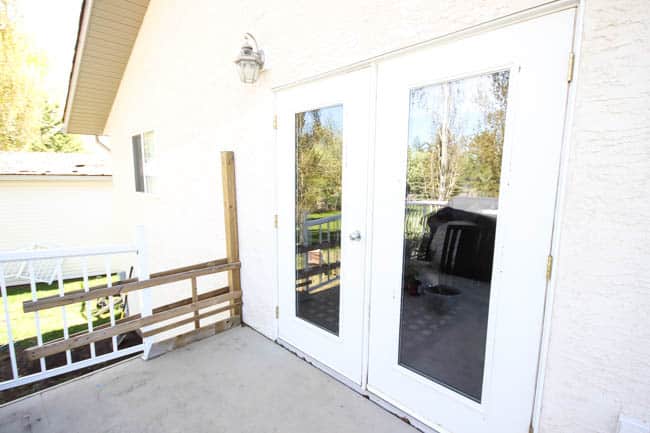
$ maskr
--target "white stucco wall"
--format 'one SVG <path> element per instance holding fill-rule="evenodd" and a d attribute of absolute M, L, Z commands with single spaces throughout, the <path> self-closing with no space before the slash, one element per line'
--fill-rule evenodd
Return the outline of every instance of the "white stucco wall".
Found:
<path fill-rule="evenodd" d="M 536 5 L 536 0 L 475 0 L 470 2 L 388 1 L 330 1 L 322 8 L 308 2 L 244 0 L 225 7 L 223 3 L 206 0 L 195 1 L 191 9 L 182 1 L 154 0 L 150 4 L 115 101 L 107 127 L 113 148 L 116 204 L 135 211 L 119 214 L 126 229 L 137 223 L 147 223 L 153 271 L 225 256 L 219 150 L 234 150 L 236 159 L 241 258 L 246 322 L 271 338 L 276 336 L 274 245 L 274 174 L 273 87 L 352 63 L 375 55 L 509 14 Z M 153 129 L 163 174 L 158 194 L 151 196 L 134 193 L 130 135 Z M 267 53 L 268 69 L 255 86 L 241 86 L 233 62 L 241 44 L 241 34 L 251 31 Z M 156 302 L 163 303 L 175 296 L 188 296 L 183 285 L 176 285 L 159 292 Z"/>
<path fill-rule="evenodd" d="M 219 150 L 235 150 L 245 322 L 269 337 L 275 338 L 274 192 L 273 87 L 537 5 L 540 0 L 403 1 L 330 1 L 320 6 L 310 2 L 246 0 L 234 3 L 194 0 L 190 8 L 182 1 L 152 0 L 146 15 L 106 128 L 113 146 L 116 207 L 130 211 L 118 213 L 125 231 L 137 223 L 146 222 L 151 254 L 151 271 L 217 258 L 225 255 Z M 576 114 L 568 150 L 570 154 L 562 216 L 560 254 L 556 259 L 557 281 L 541 423 L 543 432 L 614 432 L 615 419 L 620 411 L 643 418 L 650 416 L 649 331 L 643 320 L 649 305 L 649 233 L 643 217 L 648 214 L 648 102 L 648 3 L 641 0 L 621 0 L 614 5 L 603 0 L 587 0 L 584 42 L 579 72 Z M 130 134 L 154 129 L 162 175 L 156 196 L 134 193 Z M 244 31 L 252 32 L 268 55 L 268 69 L 255 86 L 241 86 L 232 63 Z M 158 302 L 189 295 L 186 288 L 174 285 L 159 295 Z"/>
<path fill-rule="evenodd" d="M 645 0 L 629 0 L 613 2 L 605 0 L 588 0 L 586 4 L 580 64 L 578 72 L 574 122 L 572 126 L 564 201 L 561 216 L 559 255 L 556 262 L 557 277 L 542 413 L 542 432 L 576 432 L 603 433 L 616 431 L 616 419 L 619 412 L 650 422 L 650 223 L 650 59 L 650 3 Z"/>
<path fill-rule="evenodd" d="M 7 251 L 28 248 L 35 244 L 53 248 L 88 247 L 117 244 L 115 226 L 113 221 L 112 190 L 111 177 L 95 178 L 42 179 L 34 176 L 2 176 L 0 182 L 0 251 Z M 82 275 L 82 261 L 70 258 L 63 261 L 63 278 L 76 278 Z M 90 275 L 98 275 L 106 271 L 103 259 L 90 258 L 88 262 L 88 271 Z M 113 271 L 128 271 L 128 259 L 122 257 L 113 259 Z M 26 281 L 9 278 L 7 284 L 25 284 Z M 17 272 L 17 267 L 7 264 L 7 272 Z M 132 241 L 129 233 L 123 241 Z"/>

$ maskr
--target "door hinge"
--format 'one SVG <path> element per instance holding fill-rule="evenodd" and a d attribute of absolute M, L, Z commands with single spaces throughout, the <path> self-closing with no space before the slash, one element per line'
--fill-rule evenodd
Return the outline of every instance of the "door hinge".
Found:
<path fill-rule="evenodd" d="M 278 229 L 278 216 L 276 213 L 274 216 L 274 228 Z"/>
<path fill-rule="evenodd" d="M 276 306 L 275 309 L 275 315 L 276 319 L 279 319 L 279 306 Z"/>
<path fill-rule="evenodd" d="M 273 129 L 276 130 L 277 130 L 277 115 L 274 115 L 273 120 Z"/>
<path fill-rule="evenodd" d="M 547 282 L 550 281 L 552 272 L 553 262 L 553 257 L 552 255 L 548 255 L 547 259 L 546 270 L 546 280 Z"/>
<path fill-rule="evenodd" d="M 574 51 L 569 54 L 568 73 L 567 80 L 569 83 L 572 82 L 574 73 L 575 57 Z"/>

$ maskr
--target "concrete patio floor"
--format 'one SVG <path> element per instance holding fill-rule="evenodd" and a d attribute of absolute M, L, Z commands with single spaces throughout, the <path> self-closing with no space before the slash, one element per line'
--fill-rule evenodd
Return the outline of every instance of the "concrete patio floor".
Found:
<path fill-rule="evenodd" d="M 240 327 L 192 344 L 150 361 L 136 358 L 28 397 L 0 408 L 0 432 L 97 433 L 140 432 L 285 433 L 299 432 L 414 433 L 415 429 L 373 403 L 249 328 Z"/>

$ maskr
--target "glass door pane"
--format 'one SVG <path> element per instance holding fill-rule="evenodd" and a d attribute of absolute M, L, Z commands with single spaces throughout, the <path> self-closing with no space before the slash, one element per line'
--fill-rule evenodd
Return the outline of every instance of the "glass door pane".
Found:
<path fill-rule="evenodd" d="M 407 180 L 400 327 L 399 364 L 476 401 L 481 402 L 491 279 L 496 227 L 498 215 L 498 201 L 509 76 L 508 70 L 494 73 L 412 89 L 410 95 Z"/>
<path fill-rule="evenodd" d="M 295 266 L 296 270 L 296 316 L 336 335 L 339 334 L 341 217 L 342 189 L 342 151 L 343 105 L 339 105 L 295 114 L 296 171 L 295 214 L 296 228 Z"/>

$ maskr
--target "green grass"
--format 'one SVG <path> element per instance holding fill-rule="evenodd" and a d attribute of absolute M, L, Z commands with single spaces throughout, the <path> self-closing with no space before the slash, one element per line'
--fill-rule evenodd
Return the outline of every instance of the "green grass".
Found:
<path fill-rule="evenodd" d="M 25 286 L 7 287 L 9 310 L 13 338 L 18 346 L 28 346 L 33 344 L 36 334 L 35 313 L 23 313 L 23 302 L 32 299 L 29 285 Z M 63 330 L 62 307 L 56 307 L 51 309 L 41 310 L 39 314 L 41 331 L 44 342 L 63 337 Z M 69 333 L 71 334 L 87 329 L 87 319 L 85 315 L 85 303 L 78 303 L 65 306 Z M 58 286 L 56 282 L 52 284 L 38 283 L 37 288 L 38 298 L 49 296 L 58 295 Z M 0 346 L 8 343 L 8 337 L 4 314 L 4 306 L 0 304 Z M 109 312 L 99 315 L 93 314 L 97 310 L 95 299 L 91 303 L 91 313 L 93 315 L 93 327 L 110 321 Z M 83 289 L 83 281 L 79 279 L 64 281 L 64 292 L 68 292 Z M 89 287 L 107 283 L 106 277 L 89 278 Z M 123 313 L 120 308 L 115 308 L 116 319 L 120 318 Z M 118 276 L 114 273 L 112 280 L 117 282 Z"/>

